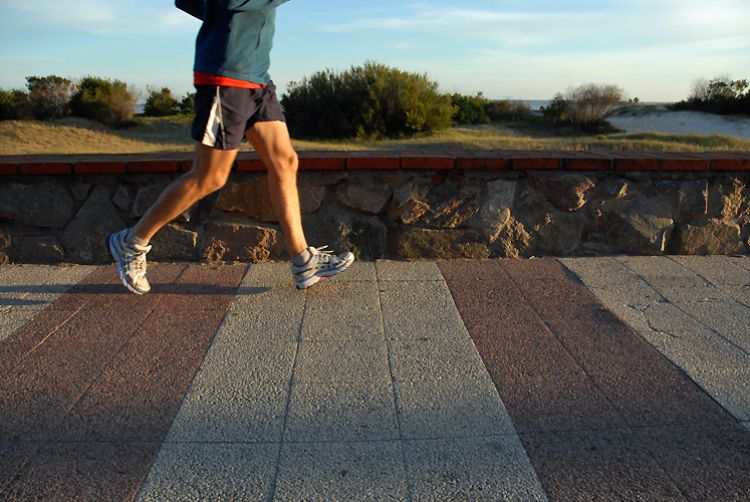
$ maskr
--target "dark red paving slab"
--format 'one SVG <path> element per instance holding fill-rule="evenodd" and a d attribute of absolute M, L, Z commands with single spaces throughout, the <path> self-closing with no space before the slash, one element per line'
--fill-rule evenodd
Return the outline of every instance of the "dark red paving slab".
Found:
<path fill-rule="evenodd" d="M 533 260 L 507 260 L 499 262 L 529 303 L 551 329 L 596 386 L 620 413 L 629 426 L 678 425 L 724 423 L 733 418 L 729 414 L 646 341 L 598 302 L 593 294 L 570 272 L 555 259 L 537 259 Z"/>
<path fill-rule="evenodd" d="M 152 443 L 148 444 L 126 443 L 115 444 L 99 443 L 54 443 L 32 444 L 18 444 L 15 451 L 22 452 L 28 463 L 15 478 L 7 483 L 4 491 L 0 491 L 0 498 L 10 500 L 55 500 L 66 501 L 70 500 L 105 501 L 134 500 L 142 482 L 148 474 L 153 458 L 158 452 L 160 444 Z"/>
<path fill-rule="evenodd" d="M 21 327 L 12 335 L 0 341 L 0 378 L 4 378 L 7 373 L 13 368 L 31 351 L 67 322 L 88 302 L 94 298 L 90 291 L 112 283 L 116 280 L 113 267 L 103 267 L 95 270 L 70 289 L 56 301 L 48 306 L 39 314 Z"/>
<path fill-rule="evenodd" d="M 744 500 L 750 493 L 750 434 L 688 378 L 601 305 L 579 281 L 555 260 L 525 261 L 444 262 L 439 264 L 467 327 L 512 418 L 542 484 L 552 500 L 620 500 L 645 499 Z M 538 402 L 548 402 L 554 410 L 574 409 L 572 403 L 581 402 L 581 391 L 586 390 L 585 399 L 594 398 L 612 406 L 586 405 L 581 418 L 574 413 L 569 424 L 597 423 L 597 418 L 620 426 L 595 429 L 588 426 L 550 431 L 531 426 L 529 405 L 518 397 L 525 393 Z M 569 387 L 570 376 L 578 369 L 590 386 Z M 660 422 L 660 428 L 644 426 Z M 546 371 L 560 366 L 564 371 Z M 565 424 L 564 416 L 556 423 Z"/>
<path fill-rule="evenodd" d="M 530 432 L 620 428 L 626 426 L 618 413 L 597 390 L 574 360 L 528 304 L 524 300 L 508 275 L 498 266 L 496 260 L 440 262 L 439 266 L 447 281 L 457 306 L 495 384 L 503 401 L 511 412 L 518 433 Z"/>
<path fill-rule="evenodd" d="M 92 288 L 91 293 L 94 297 L 74 316 L 21 361 L 0 383 L 0 435 L 9 439 L 47 439 L 61 418 L 114 357 L 116 353 L 129 339 L 165 296 L 157 294 L 139 296 L 128 293 L 120 284 L 101 285 L 100 290 Z M 151 268 L 149 276 L 154 284 L 173 281 L 182 273 L 184 266 L 169 265 Z"/>
<path fill-rule="evenodd" d="M 17 440 L 4 447 L 13 464 L 0 471 L 0 490 L 4 485 L 11 497 L 38 497 L 48 493 L 60 498 L 89 498 L 99 500 L 131 499 L 144 479 L 213 338 L 246 272 L 246 266 L 223 266 L 216 269 L 194 265 L 159 265 L 149 269 L 153 293 L 142 297 L 127 293 L 121 285 L 87 283 L 73 289 L 78 294 L 95 296 L 79 312 L 38 348 L 26 356 L 0 385 L 0 437 Z M 42 442 L 30 443 L 29 438 Z"/>
<path fill-rule="evenodd" d="M 67 440 L 124 441 L 163 441 L 214 336 L 217 331 L 247 269 L 244 265 L 222 267 L 211 276 L 205 276 L 207 267 L 190 266 L 175 284 L 189 285 L 193 289 L 192 300 L 202 307 L 191 311 L 185 309 L 182 299 L 176 295 L 169 295 L 159 305 L 159 311 L 150 316 L 144 324 L 65 418 L 58 436 Z M 218 287 L 223 292 L 217 296 L 214 292 Z M 203 281 L 197 283 L 196 276 L 203 276 Z M 215 296 L 219 297 L 222 302 L 215 301 Z M 211 304 L 210 309 L 201 304 Z"/>
<path fill-rule="evenodd" d="M 651 501 L 656 500 L 684 500 L 677 486 L 644 449 L 630 430 L 613 430 L 609 431 L 575 431 L 562 433 L 554 432 L 521 435 L 521 439 L 543 485 L 551 500 Z"/>

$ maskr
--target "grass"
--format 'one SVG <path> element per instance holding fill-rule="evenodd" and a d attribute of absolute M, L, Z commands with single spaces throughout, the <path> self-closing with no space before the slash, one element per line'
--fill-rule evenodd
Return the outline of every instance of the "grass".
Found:
<path fill-rule="evenodd" d="M 534 115 L 522 121 L 497 123 L 489 126 L 457 127 L 439 133 L 398 140 L 367 141 L 361 140 L 325 141 L 294 140 L 294 145 L 299 151 L 312 150 L 355 151 L 359 150 L 390 151 L 427 151 L 442 155 L 463 150 L 532 150 L 581 151 L 619 151 L 750 152 L 750 141 L 726 136 L 706 136 L 653 133 L 629 133 L 587 134 L 575 128 L 554 128 Z M 190 136 L 191 116 L 175 116 L 163 118 L 137 117 L 133 128 L 114 129 L 86 119 L 68 118 L 50 122 L 26 121 L 0 121 L 0 154 L 14 155 L 35 154 L 136 153 L 192 151 L 195 145 Z M 243 150 L 250 150 L 248 143 L 243 143 Z"/>

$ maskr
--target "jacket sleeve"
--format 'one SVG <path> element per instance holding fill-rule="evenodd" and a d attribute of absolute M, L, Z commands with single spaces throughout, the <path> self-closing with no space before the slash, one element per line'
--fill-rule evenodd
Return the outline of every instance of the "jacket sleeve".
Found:
<path fill-rule="evenodd" d="M 180 9 L 189 14 L 201 20 L 204 18 L 206 4 L 206 0 L 175 0 L 175 6 Z"/>
<path fill-rule="evenodd" d="M 220 5 L 230 11 L 248 11 L 259 10 L 272 7 L 276 7 L 288 1 L 289 0 L 216 0 Z"/>

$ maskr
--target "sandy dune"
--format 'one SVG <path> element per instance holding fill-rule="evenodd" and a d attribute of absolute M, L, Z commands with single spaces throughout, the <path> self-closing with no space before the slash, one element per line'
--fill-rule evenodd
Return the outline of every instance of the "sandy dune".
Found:
<path fill-rule="evenodd" d="M 742 116 L 723 116 L 701 112 L 687 111 L 671 111 L 659 109 L 651 112 L 630 116 L 612 115 L 606 119 L 614 126 L 627 132 L 643 132 L 648 131 L 668 133 L 710 135 L 721 135 L 732 136 L 750 140 L 750 117 Z"/>

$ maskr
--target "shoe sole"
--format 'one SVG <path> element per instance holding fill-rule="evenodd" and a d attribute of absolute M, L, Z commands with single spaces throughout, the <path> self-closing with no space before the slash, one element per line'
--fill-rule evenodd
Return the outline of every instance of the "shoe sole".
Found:
<path fill-rule="evenodd" d="M 131 292 L 137 295 L 143 295 L 148 292 L 142 292 L 138 290 L 129 284 L 125 278 L 120 268 L 118 254 L 114 242 L 114 238 L 115 234 L 111 234 L 108 238 L 108 247 L 111 255 L 115 261 L 117 274 L 121 281 L 124 286 Z"/>
<path fill-rule="evenodd" d="M 301 283 L 297 282 L 295 284 L 297 289 L 301 290 L 306 289 L 314 285 L 328 277 L 334 276 L 346 270 L 356 260 L 353 258 L 348 262 L 344 262 L 340 267 L 326 271 L 322 271 L 317 273 L 308 279 Z"/>

